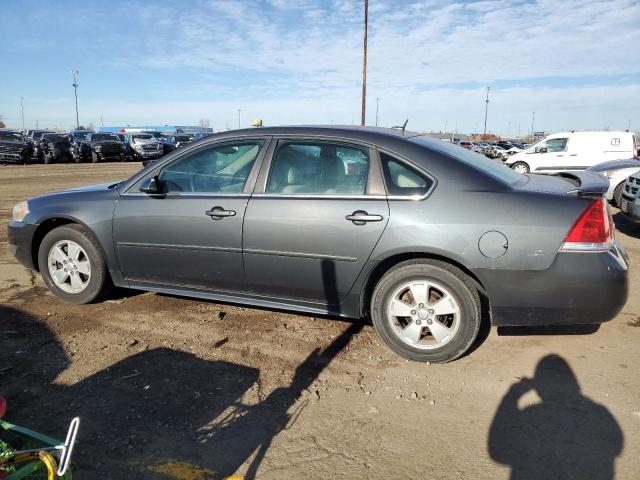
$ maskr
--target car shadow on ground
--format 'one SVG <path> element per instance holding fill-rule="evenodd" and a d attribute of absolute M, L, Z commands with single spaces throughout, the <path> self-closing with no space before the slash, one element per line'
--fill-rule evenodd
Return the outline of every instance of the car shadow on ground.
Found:
<path fill-rule="evenodd" d="M 0 305 L 0 342 L 0 391 L 8 400 L 7 420 L 58 438 L 62 436 L 71 418 L 81 416 L 81 425 L 73 461 L 73 469 L 78 478 L 197 479 L 223 478 L 233 474 L 241 467 L 246 471 L 243 478 L 254 478 L 274 438 L 295 421 L 305 407 L 308 389 L 323 371 L 362 329 L 362 323 L 352 323 L 324 349 L 316 348 L 297 366 L 288 385 L 261 393 L 260 369 L 236 363 L 205 360 L 185 351 L 161 348 L 139 352 L 73 384 L 56 384 L 55 379 L 70 366 L 70 360 L 63 346 L 46 324 L 23 311 Z M 325 266 L 327 302 L 337 299 L 331 278 L 332 268 Z"/>
<path fill-rule="evenodd" d="M 539 361 L 533 378 L 523 378 L 512 385 L 501 401 L 490 428 L 488 443 L 489 454 L 494 461 L 511 467 L 511 480 L 539 480 L 569 478 L 612 480 L 614 476 L 616 457 L 623 451 L 624 437 L 619 425 L 607 408 L 594 402 L 582 394 L 577 378 L 566 361 L 559 355 L 547 355 Z M 532 402 L 528 395 L 534 391 L 540 402 Z"/>

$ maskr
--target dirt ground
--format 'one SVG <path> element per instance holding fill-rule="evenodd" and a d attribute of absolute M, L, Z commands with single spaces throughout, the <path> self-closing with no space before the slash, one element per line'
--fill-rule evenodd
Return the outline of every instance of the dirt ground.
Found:
<path fill-rule="evenodd" d="M 550 479 L 557 478 L 640 478 L 640 231 L 616 215 L 617 234 L 631 257 L 631 288 L 628 303 L 618 317 L 594 332 L 577 329 L 486 329 L 472 353 L 448 365 L 430 365 L 404 361 L 384 346 L 369 323 L 303 316 L 125 290 L 104 303 L 85 306 L 66 305 L 49 294 L 40 278 L 16 263 L 7 250 L 5 228 L 0 229 L 0 390 L 9 400 L 8 420 L 61 438 L 73 415 L 83 418 L 74 460 L 74 479 L 207 479 L 235 475 L 265 479 L 300 478 L 390 478 L 489 479 L 514 478 Z M 138 164 L 0 166 L 0 220 L 9 221 L 13 204 L 41 192 L 125 178 L 139 168 Z"/>

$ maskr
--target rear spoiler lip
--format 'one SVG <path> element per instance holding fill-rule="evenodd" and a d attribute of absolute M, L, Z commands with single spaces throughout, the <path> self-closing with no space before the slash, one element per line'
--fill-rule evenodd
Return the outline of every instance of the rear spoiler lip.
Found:
<path fill-rule="evenodd" d="M 580 186 L 576 188 L 567 191 L 565 195 L 568 195 L 595 198 L 599 198 L 603 197 L 609 188 L 609 181 L 602 175 L 598 173 L 589 171 L 567 171 L 554 174 L 556 176 L 570 180 L 579 182 Z"/>

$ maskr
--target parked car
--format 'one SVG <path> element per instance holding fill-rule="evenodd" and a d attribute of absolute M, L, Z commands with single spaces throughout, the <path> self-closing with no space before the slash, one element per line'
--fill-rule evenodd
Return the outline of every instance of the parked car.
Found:
<path fill-rule="evenodd" d="M 149 133 L 127 133 L 125 136 L 129 154 L 132 158 L 141 160 L 146 159 L 156 159 L 164 155 L 164 147 L 162 143 L 157 141 L 154 136 Z"/>
<path fill-rule="evenodd" d="M 39 140 L 34 141 L 34 147 L 37 151 L 37 160 L 47 164 L 62 162 L 67 162 L 72 159 L 69 135 L 65 134 L 53 133 L 49 132 L 43 134 Z"/>
<path fill-rule="evenodd" d="M 640 171 L 640 159 L 636 158 L 631 159 L 607 161 L 588 168 L 587 170 L 599 173 L 607 177 L 609 182 L 609 188 L 606 193 L 605 198 L 615 205 L 620 206 L 621 195 L 626 181 L 629 176 Z"/>
<path fill-rule="evenodd" d="M 72 153 L 74 161 L 81 162 L 90 161 L 94 163 L 101 161 L 124 161 L 126 150 L 125 143 L 121 142 L 118 136 L 112 133 L 94 132 L 89 132 L 84 139 L 79 142 L 72 145 Z"/>
<path fill-rule="evenodd" d="M 31 161 L 33 148 L 31 144 L 21 132 L 14 130 L 0 129 L 0 162 L 22 163 L 25 164 Z"/>
<path fill-rule="evenodd" d="M 473 146 L 473 143 L 468 141 L 462 141 L 458 142 L 458 145 L 466 149 L 471 150 Z"/>
<path fill-rule="evenodd" d="M 629 177 L 625 183 L 621 193 L 620 204 L 620 211 L 634 222 L 640 223 L 640 172 L 636 172 Z"/>
<path fill-rule="evenodd" d="M 176 149 L 175 143 L 171 143 L 168 137 L 162 133 L 157 131 L 147 131 L 142 133 L 147 133 L 153 136 L 157 142 L 161 143 L 163 150 L 163 154 L 167 154 Z"/>
<path fill-rule="evenodd" d="M 34 130 L 29 138 L 28 136 L 27 139 L 32 145 L 32 159 L 37 162 L 42 160 L 40 148 L 40 141 L 46 133 L 54 133 L 48 130 Z"/>
<path fill-rule="evenodd" d="M 524 175 L 458 147 L 409 132 L 355 127 L 269 127 L 219 133 L 187 146 L 147 166 L 127 180 L 39 196 L 17 204 L 7 231 L 10 249 L 23 264 L 40 271 L 47 287 L 61 300 L 81 304 L 99 300 L 111 285 L 264 307 L 359 318 L 369 314 L 382 340 L 397 353 L 413 360 L 443 362 L 458 358 L 472 345 L 478 333 L 484 304 L 494 325 L 598 324 L 614 318 L 627 299 L 627 259 L 622 246 L 615 241 L 611 219 L 602 196 L 608 187 L 604 177 L 592 172 L 570 172 L 560 176 Z"/>
<path fill-rule="evenodd" d="M 631 132 L 605 132 L 567 132 L 550 135 L 521 152 L 511 156 L 507 159 L 506 164 L 520 173 L 534 172 L 541 173 L 552 173 L 571 170 L 583 170 L 604 161 L 637 157 L 637 151 L 640 140 Z"/>
<path fill-rule="evenodd" d="M 180 148 L 194 141 L 195 140 L 194 135 L 190 134 L 178 133 L 176 134 L 170 135 L 167 137 L 169 142 L 176 146 L 174 148 Z"/>

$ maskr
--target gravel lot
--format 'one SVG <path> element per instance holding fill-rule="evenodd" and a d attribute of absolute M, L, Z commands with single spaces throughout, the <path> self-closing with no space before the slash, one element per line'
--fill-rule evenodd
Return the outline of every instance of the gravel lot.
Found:
<path fill-rule="evenodd" d="M 303 316 L 123 290 L 106 302 L 85 306 L 65 305 L 48 293 L 39 275 L 33 275 L 15 262 L 6 249 L 6 230 L 0 229 L 0 390 L 9 400 L 8 420 L 60 437 L 72 416 L 81 415 L 82 423 L 74 463 L 74 479 L 128 478 L 189 479 L 221 478 L 234 473 L 268 479 L 297 478 L 371 478 L 506 479 L 514 469 L 514 478 L 608 478 L 639 479 L 640 453 L 640 231 L 615 214 L 619 237 L 631 257 L 631 289 L 628 303 L 618 317 L 595 332 L 573 329 L 486 329 L 476 348 L 462 359 L 442 366 L 406 362 L 382 345 L 370 323 Z M 51 190 L 124 178 L 139 168 L 139 164 L 0 166 L 0 219 L 8 222 L 14 202 Z"/>

